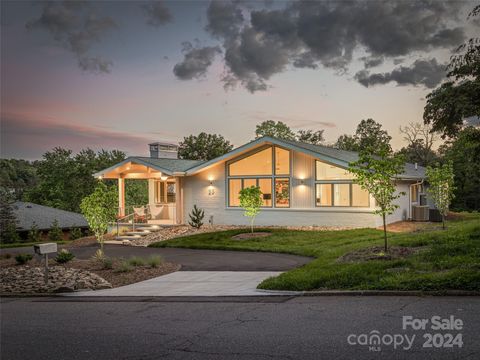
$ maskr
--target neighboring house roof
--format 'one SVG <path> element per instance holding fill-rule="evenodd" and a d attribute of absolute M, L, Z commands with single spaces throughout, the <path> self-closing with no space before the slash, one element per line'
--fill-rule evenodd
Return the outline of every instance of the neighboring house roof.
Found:
<path fill-rule="evenodd" d="M 54 220 L 57 220 L 60 228 L 65 229 L 75 227 L 89 227 L 83 215 L 76 213 L 36 204 L 28 202 L 15 202 L 13 205 L 13 209 L 15 213 L 17 221 L 17 229 L 22 230 L 30 230 L 34 222 L 39 230 L 46 230 L 50 229 Z"/>
<path fill-rule="evenodd" d="M 129 162 L 135 162 L 152 168 L 163 173 L 170 175 L 192 175 L 220 162 L 229 160 L 256 148 L 268 144 L 277 145 L 292 150 L 301 152 L 340 167 L 347 168 L 351 162 L 358 160 L 359 156 L 357 152 L 336 149 L 331 147 L 275 138 L 266 136 L 254 140 L 235 149 L 223 155 L 208 161 L 162 158 L 140 157 L 130 157 L 118 164 L 94 174 L 97 177 L 109 172 L 117 167 Z M 420 166 L 415 167 L 415 164 L 406 163 L 404 173 L 398 176 L 401 179 L 409 179 L 416 180 L 425 178 L 425 168 Z"/>

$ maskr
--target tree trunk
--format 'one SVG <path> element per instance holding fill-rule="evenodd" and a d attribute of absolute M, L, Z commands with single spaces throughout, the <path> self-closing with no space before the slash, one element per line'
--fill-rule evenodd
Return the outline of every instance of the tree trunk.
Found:
<path fill-rule="evenodd" d="M 254 219 L 252 216 L 251 225 L 251 233 L 255 232 L 253 230 L 254 223 Z"/>
<path fill-rule="evenodd" d="M 442 213 L 442 229 L 445 230 L 445 217 Z"/>
<path fill-rule="evenodd" d="M 385 254 L 388 250 L 387 243 L 387 234 L 386 219 L 385 214 L 382 214 L 383 220 L 384 237 L 384 248 Z"/>

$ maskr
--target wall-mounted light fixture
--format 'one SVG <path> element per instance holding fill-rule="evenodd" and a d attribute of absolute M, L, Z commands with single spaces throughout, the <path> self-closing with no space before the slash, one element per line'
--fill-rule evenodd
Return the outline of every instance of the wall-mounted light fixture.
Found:
<path fill-rule="evenodd" d="M 214 195 L 215 193 L 214 185 L 213 184 L 213 180 L 211 179 L 209 179 L 208 194 L 210 196 Z"/>
<path fill-rule="evenodd" d="M 304 179 L 300 179 L 300 185 L 304 185 Z"/>
<path fill-rule="evenodd" d="M 98 177 L 99 180 L 102 180 L 103 178 L 102 174 L 101 176 L 100 174 Z"/>

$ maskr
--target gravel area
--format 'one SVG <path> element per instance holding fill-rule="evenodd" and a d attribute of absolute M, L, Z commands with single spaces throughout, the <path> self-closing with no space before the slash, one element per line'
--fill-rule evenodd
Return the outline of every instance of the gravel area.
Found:
<path fill-rule="evenodd" d="M 44 281 L 44 269 L 40 267 L 20 266 L 0 268 L 0 294 L 17 293 L 26 294 L 60 292 L 65 292 L 83 289 L 87 289 L 98 290 L 112 288 L 111 284 L 99 276 L 91 272 L 84 270 L 62 267 L 64 266 L 54 266 L 49 268 L 49 275 L 47 285 Z"/>
<path fill-rule="evenodd" d="M 245 226 L 212 225 L 205 225 L 199 229 L 193 228 L 191 226 L 183 225 L 179 225 L 177 226 L 167 227 L 141 238 L 129 241 L 128 245 L 133 246 L 147 246 L 153 243 L 170 239 L 202 233 L 206 233 L 224 231 L 238 229 L 243 229 L 247 232 L 250 232 L 250 228 Z M 285 229 L 292 230 L 315 231 L 323 231 L 346 230 L 351 228 L 345 227 L 331 227 L 309 226 L 303 226 L 295 227 L 291 226 L 287 227 L 269 226 L 259 226 L 258 229 Z"/>

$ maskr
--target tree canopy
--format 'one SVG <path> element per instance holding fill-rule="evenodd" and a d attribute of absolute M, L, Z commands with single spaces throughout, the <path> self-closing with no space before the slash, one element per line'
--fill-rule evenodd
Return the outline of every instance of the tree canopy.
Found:
<path fill-rule="evenodd" d="M 420 164 L 422 166 L 427 166 L 437 159 L 437 155 L 433 148 L 433 146 L 438 137 L 437 133 L 433 132 L 429 124 L 411 123 L 404 127 L 400 126 L 400 132 L 404 135 L 404 139 L 408 144 L 399 151 L 404 157 L 407 162 Z"/>
<path fill-rule="evenodd" d="M 233 145 L 221 135 L 217 134 L 210 134 L 202 132 L 197 135 L 191 135 L 185 138 L 180 142 L 178 154 L 180 158 L 194 160 L 203 160 L 207 161 L 222 155 L 232 150 L 233 149 Z"/>
<path fill-rule="evenodd" d="M 382 129 L 382 125 L 369 118 L 360 122 L 357 127 L 354 135 L 341 135 L 334 146 L 339 149 L 353 151 L 364 151 L 368 149 L 375 151 L 381 151 L 385 149 L 387 152 L 391 151 L 390 142 L 392 138 L 387 131 Z"/>
<path fill-rule="evenodd" d="M 295 140 L 295 133 L 291 130 L 289 126 L 284 123 L 280 121 L 267 120 L 257 125 L 255 132 L 256 138 L 261 138 L 259 137 L 268 136 L 288 140 Z"/>
<path fill-rule="evenodd" d="M 447 81 L 427 95 L 427 102 L 424 110 L 423 119 L 426 124 L 432 124 L 432 130 L 442 132 L 442 138 L 455 137 L 458 133 L 465 125 L 465 120 L 472 117 L 480 117 L 480 38 L 471 38 L 469 41 L 459 46 L 455 54 L 451 57 L 451 61 L 447 67 Z M 470 14 L 469 18 L 478 16 L 480 12 L 480 5 L 477 5 Z"/>

